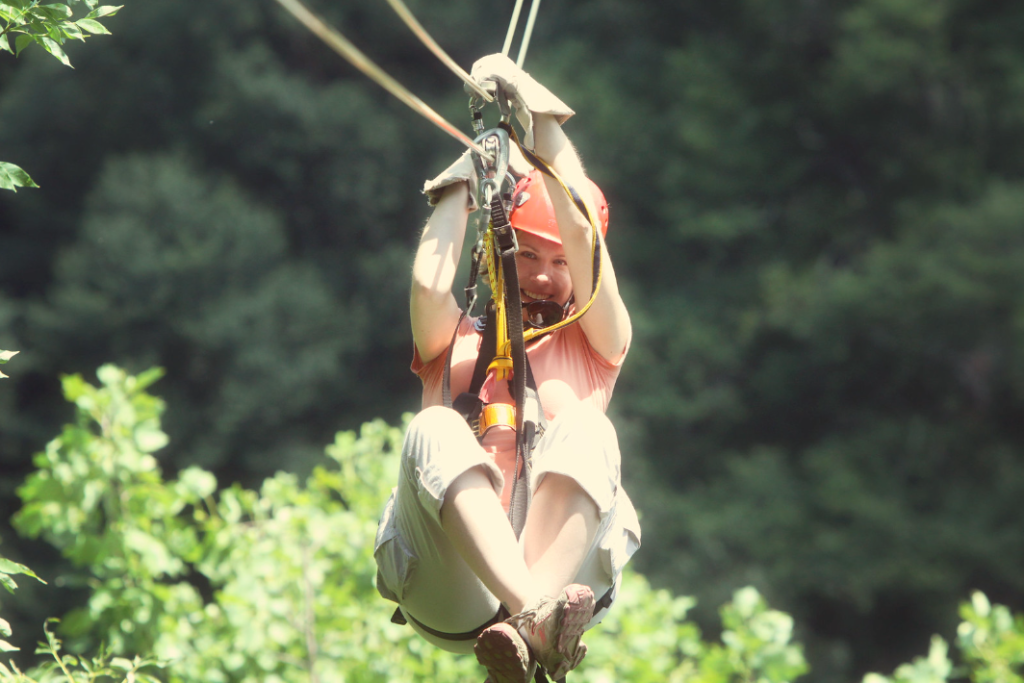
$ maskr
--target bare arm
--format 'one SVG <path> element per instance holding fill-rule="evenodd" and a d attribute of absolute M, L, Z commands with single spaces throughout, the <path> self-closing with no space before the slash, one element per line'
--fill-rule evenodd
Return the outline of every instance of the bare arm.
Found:
<path fill-rule="evenodd" d="M 605 358 L 613 362 L 621 358 L 631 337 L 631 326 L 628 312 L 621 298 L 610 258 L 602 240 L 601 284 L 596 301 L 579 322 L 591 345 Z M 573 204 L 557 181 L 544 175 L 547 190 L 552 200 L 578 307 L 590 299 L 593 281 L 593 267 L 591 255 L 592 226 Z M 585 174 L 579 157 L 553 115 L 534 113 L 533 123 L 537 155 L 548 162 L 567 183 L 577 189 L 584 198 L 593 214 Z"/>
<path fill-rule="evenodd" d="M 463 244 L 469 212 L 467 183 L 462 182 L 447 187 L 438 202 L 422 233 L 413 266 L 410 299 L 411 322 L 414 342 L 422 360 L 427 362 L 437 357 L 447 348 L 462 311 L 451 292 Z"/>

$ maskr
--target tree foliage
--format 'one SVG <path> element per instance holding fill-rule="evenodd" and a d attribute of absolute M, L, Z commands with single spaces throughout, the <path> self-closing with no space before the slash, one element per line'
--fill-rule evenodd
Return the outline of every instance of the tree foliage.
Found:
<path fill-rule="evenodd" d="M 76 419 L 35 458 L 36 470 L 18 491 L 24 503 L 14 523 L 24 534 L 53 543 L 70 562 L 64 581 L 88 586 L 88 601 L 60 621 L 72 655 L 47 624 L 37 652 L 49 658 L 23 672 L 16 664 L 0 665 L 0 681 L 15 683 L 62 681 L 363 681 L 368 682 L 466 680 L 480 675 L 474 659 L 440 651 L 388 619 L 392 606 L 375 593 L 372 551 L 376 517 L 395 477 L 403 430 L 376 420 L 353 432 L 340 432 L 325 450 L 327 458 L 304 482 L 284 472 L 267 479 L 258 491 L 235 486 L 218 491 L 213 475 L 195 466 L 166 481 L 153 455 L 168 443 L 160 421 L 165 404 L 146 390 L 163 372 L 154 369 L 135 376 L 109 364 L 98 371 L 99 387 L 76 375 L 63 378 L 65 397 L 76 405 Z M 696 601 L 651 588 L 644 578 L 630 570 L 605 621 L 586 635 L 590 654 L 572 678 L 588 683 L 628 680 L 637 683 L 786 683 L 808 672 L 801 645 L 793 642 L 794 619 L 770 607 L 754 586 L 738 589 L 721 609 L 721 640 L 706 640 L 688 616 Z M 928 655 L 897 668 L 892 677 L 869 673 L 863 683 L 943 683 L 956 680 L 1009 683 L 1022 680 L 1024 620 L 977 592 L 962 608 L 956 644 L 962 656 L 959 670 L 950 659 L 947 641 L 935 635 Z M 37 575 L 23 565 L 0 559 L 0 580 L 13 593 L 13 574 Z M 0 640 L 5 651 L 18 649 Z"/>
<path fill-rule="evenodd" d="M 35 458 L 36 470 L 18 491 L 25 504 L 14 519 L 20 532 L 53 543 L 71 563 L 64 581 L 89 585 L 88 602 L 61 618 L 61 626 L 74 653 L 106 647 L 119 663 L 140 652 L 161 660 L 167 681 L 426 681 L 468 679 L 479 675 L 474 659 L 442 653 L 389 620 L 392 608 L 375 593 L 373 547 L 377 516 L 395 478 L 403 431 L 379 421 L 365 424 L 359 432 L 341 432 L 326 449 L 327 463 L 317 466 L 305 482 L 283 471 L 265 481 L 257 492 L 236 485 L 219 491 L 211 473 L 192 466 L 166 482 L 153 454 L 168 443 L 159 421 L 165 404 L 145 391 L 162 373 L 155 370 L 133 376 L 110 364 L 99 369 L 99 387 L 76 375 L 63 378 L 65 397 L 75 404 L 77 418 Z M 630 572 L 612 614 L 589 641 L 594 653 L 580 677 L 586 681 L 729 681 L 735 674 L 780 683 L 806 670 L 800 647 L 791 642 L 792 618 L 770 609 L 754 588 L 742 589 L 723 611 L 724 644 L 704 644 L 695 625 L 684 620 L 693 600 L 651 590 L 641 577 Z"/>
<path fill-rule="evenodd" d="M 99 6 L 99 0 L 70 0 L 66 3 L 40 4 L 38 0 L 5 0 L 0 6 L 0 49 L 18 56 L 28 45 L 37 44 L 67 67 L 72 65 L 62 46 L 68 40 L 85 41 L 89 35 L 111 34 L 98 19 L 114 15 L 123 6 Z M 0 162 L 0 189 L 8 189 L 16 192 L 18 187 L 38 187 L 23 169 L 8 162 Z M 90 11 L 84 16 L 74 19 L 74 5 L 83 5 Z"/>

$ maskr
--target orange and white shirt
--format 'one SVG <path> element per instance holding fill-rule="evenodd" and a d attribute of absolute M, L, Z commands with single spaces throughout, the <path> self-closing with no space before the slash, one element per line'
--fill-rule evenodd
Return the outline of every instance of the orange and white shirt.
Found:
<path fill-rule="evenodd" d="M 565 407 L 585 402 L 605 413 L 626 353 L 613 363 L 605 359 L 592 347 L 579 324 L 572 324 L 527 344 L 527 353 L 546 418 L 551 421 Z M 475 319 L 462 319 L 452 351 L 451 376 L 451 394 L 453 398 L 468 390 L 483 337 L 474 328 Z M 515 463 L 515 434 L 512 428 L 498 426 L 488 431 L 481 443 L 504 474 L 506 485 L 503 500 L 505 506 Z M 415 349 L 411 368 L 423 382 L 422 408 L 442 404 L 442 385 L 447 349 L 429 362 L 424 363 Z M 484 381 L 479 396 L 484 403 L 514 403 L 506 381 L 496 381 L 492 371 Z"/>

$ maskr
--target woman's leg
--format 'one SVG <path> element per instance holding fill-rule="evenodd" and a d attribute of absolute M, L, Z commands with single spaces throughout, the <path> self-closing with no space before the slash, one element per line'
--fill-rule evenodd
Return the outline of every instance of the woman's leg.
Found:
<path fill-rule="evenodd" d="M 524 545 L 525 563 L 532 575 L 540 595 L 556 596 L 575 579 L 585 558 L 589 554 L 601 520 L 600 512 L 595 502 L 574 479 L 562 474 L 550 473 L 544 477 L 533 497 L 524 532 Z"/>
<path fill-rule="evenodd" d="M 523 558 L 522 551 L 505 514 L 491 479 L 483 468 L 472 468 L 456 478 L 448 488 L 441 510 L 441 524 L 450 541 L 484 584 L 515 615 L 541 595 L 534 577 Z"/>
<path fill-rule="evenodd" d="M 441 510 L 445 502 L 451 502 L 455 489 L 450 488 L 465 474 L 475 470 L 493 491 L 502 489 L 502 474 L 479 445 L 464 419 L 452 410 L 441 407 L 424 409 L 410 424 L 404 443 L 399 477 L 391 510 L 386 509 L 378 535 L 376 558 L 391 599 L 398 601 L 411 625 L 426 639 L 444 649 L 471 654 L 473 641 L 440 640 L 420 628 L 420 624 L 443 633 L 456 634 L 470 631 L 493 618 L 499 607 L 499 598 L 477 577 L 477 570 L 466 562 L 441 523 Z"/>
<path fill-rule="evenodd" d="M 585 559 L 590 554 L 601 523 L 611 511 L 620 482 L 620 457 L 616 433 L 608 418 L 598 410 L 583 403 L 562 411 L 551 423 L 534 455 L 532 476 L 533 496 L 523 534 L 524 556 L 542 595 L 556 596 L 569 584 L 574 582 Z"/>

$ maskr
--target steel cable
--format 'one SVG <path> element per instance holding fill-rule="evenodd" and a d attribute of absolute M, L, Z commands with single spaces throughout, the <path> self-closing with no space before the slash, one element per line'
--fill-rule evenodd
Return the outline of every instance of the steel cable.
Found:
<path fill-rule="evenodd" d="M 455 62 L 432 38 L 412 14 L 402 0 L 387 0 L 399 16 L 413 32 L 443 63 L 457 75 L 479 96 L 487 102 L 494 102 L 494 97 L 473 80 L 470 75 Z"/>
<path fill-rule="evenodd" d="M 519 54 L 516 62 L 518 67 L 522 68 L 530 41 L 535 23 L 537 14 L 541 0 L 532 0 L 527 22 L 522 40 L 520 46 Z"/>
<path fill-rule="evenodd" d="M 289 12 L 330 47 L 354 66 L 393 95 L 453 137 L 489 161 L 493 161 L 492 156 L 484 149 L 442 117 L 424 102 L 414 95 L 377 66 L 349 41 L 305 7 L 299 0 L 276 0 Z"/>

